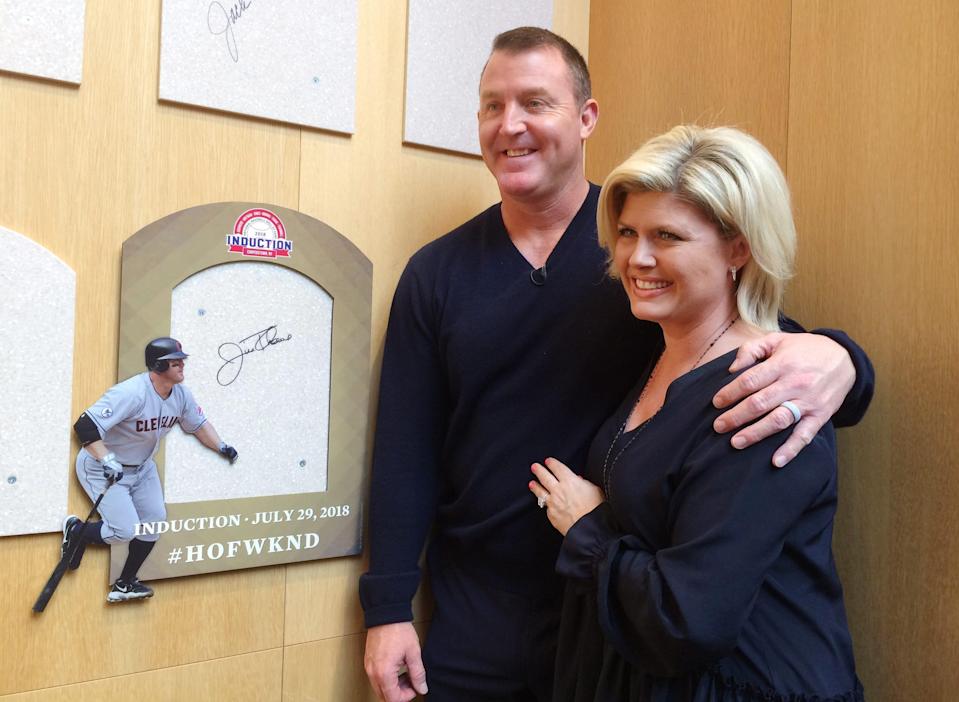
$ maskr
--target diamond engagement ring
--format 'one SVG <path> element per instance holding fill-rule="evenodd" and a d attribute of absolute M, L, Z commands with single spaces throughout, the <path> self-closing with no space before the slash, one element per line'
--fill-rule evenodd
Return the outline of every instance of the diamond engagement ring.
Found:
<path fill-rule="evenodd" d="M 548 500 L 548 495 L 545 495 L 537 497 L 537 505 L 539 508 L 543 508 L 546 506 L 547 498 Z"/>

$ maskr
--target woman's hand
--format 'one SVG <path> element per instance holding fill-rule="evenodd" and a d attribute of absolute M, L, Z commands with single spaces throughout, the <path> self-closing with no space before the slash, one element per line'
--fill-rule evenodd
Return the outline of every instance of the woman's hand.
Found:
<path fill-rule="evenodd" d="M 536 463 L 532 464 L 531 469 L 537 479 L 529 482 L 529 489 L 546 509 L 549 520 L 560 533 L 565 536 L 570 527 L 583 516 L 605 501 L 605 496 L 600 488 L 571 471 L 566 465 L 554 458 L 546 458 L 544 464 Z"/>

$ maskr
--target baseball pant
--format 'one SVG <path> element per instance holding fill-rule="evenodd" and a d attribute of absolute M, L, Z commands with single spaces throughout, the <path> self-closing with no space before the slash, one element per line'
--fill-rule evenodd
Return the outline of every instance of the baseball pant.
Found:
<path fill-rule="evenodd" d="M 137 536 L 136 529 L 137 523 L 162 521 L 166 519 L 166 511 L 162 489 L 155 462 L 151 459 L 135 468 L 124 467 L 123 478 L 108 489 L 97 510 L 103 519 L 101 537 L 109 544 L 127 542 L 136 537 L 143 541 L 156 541 L 160 536 L 155 534 Z M 84 449 L 77 454 L 76 471 L 81 485 L 91 500 L 95 500 L 108 484 L 101 465 Z"/>

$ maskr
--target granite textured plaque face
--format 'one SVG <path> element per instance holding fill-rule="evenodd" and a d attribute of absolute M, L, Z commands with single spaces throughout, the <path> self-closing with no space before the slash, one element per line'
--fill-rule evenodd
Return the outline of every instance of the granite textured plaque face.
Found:
<path fill-rule="evenodd" d="M 0 70 L 9 71 L 78 84 L 82 75 L 85 11 L 85 0 L 0 0 Z"/>
<path fill-rule="evenodd" d="M 242 445 L 242 461 L 232 467 L 188 435 L 176 431 L 167 436 L 165 488 L 167 502 L 190 502 L 213 499 L 319 492 L 326 491 L 333 300 L 314 280 L 286 267 L 260 261 L 220 264 L 196 273 L 173 289 L 171 336 L 183 340 L 190 359 L 186 360 L 186 383 L 225 441 Z"/>
<path fill-rule="evenodd" d="M 372 265 L 349 241 L 323 223 L 293 210 L 259 203 L 223 203 L 182 210 L 148 226 L 124 242 L 122 263 L 119 380 L 144 371 L 143 348 L 151 338 L 169 335 L 180 341 L 186 354 L 183 380 L 222 439 L 240 452 L 234 465 L 175 427 L 157 455 L 167 510 L 166 521 L 137 524 L 138 534 L 160 534 L 160 541 L 138 575 L 145 580 L 359 553 L 367 459 Z M 126 556 L 126 545 L 113 546 L 110 578 L 116 577 Z"/>
<path fill-rule="evenodd" d="M 478 87 L 482 70 L 489 55 L 493 39 L 499 33 L 518 26 L 535 26 L 550 28 L 552 19 L 552 0 L 526 0 L 522 2 L 499 0 L 476 2 L 469 0 L 409 0 L 404 141 L 411 143 L 479 155 L 480 151 L 477 136 Z"/>
<path fill-rule="evenodd" d="M 159 95 L 161 99 L 352 134 L 354 127 L 358 0 L 284 0 L 278 3 L 261 0 L 163 0 Z"/>
<path fill-rule="evenodd" d="M 67 509 L 68 480 L 72 474 L 72 457 L 70 452 L 75 300 L 75 273 L 63 262 L 40 245 L 21 235 L 0 227 L 0 326 L 3 330 L 3 350 L 0 354 L 0 384 L 4 398 L 0 406 L 0 536 L 58 531 Z"/>

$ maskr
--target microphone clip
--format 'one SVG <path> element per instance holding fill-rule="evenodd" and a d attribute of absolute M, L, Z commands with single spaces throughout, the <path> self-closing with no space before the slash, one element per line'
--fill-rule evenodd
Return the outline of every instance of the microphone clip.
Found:
<path fill-rule="evenodd" d="M 540 268 L 530 270 L 530 278 L 533 284 L 537 286 L 544 286 L 548 277 L 546 263 Z"/>

